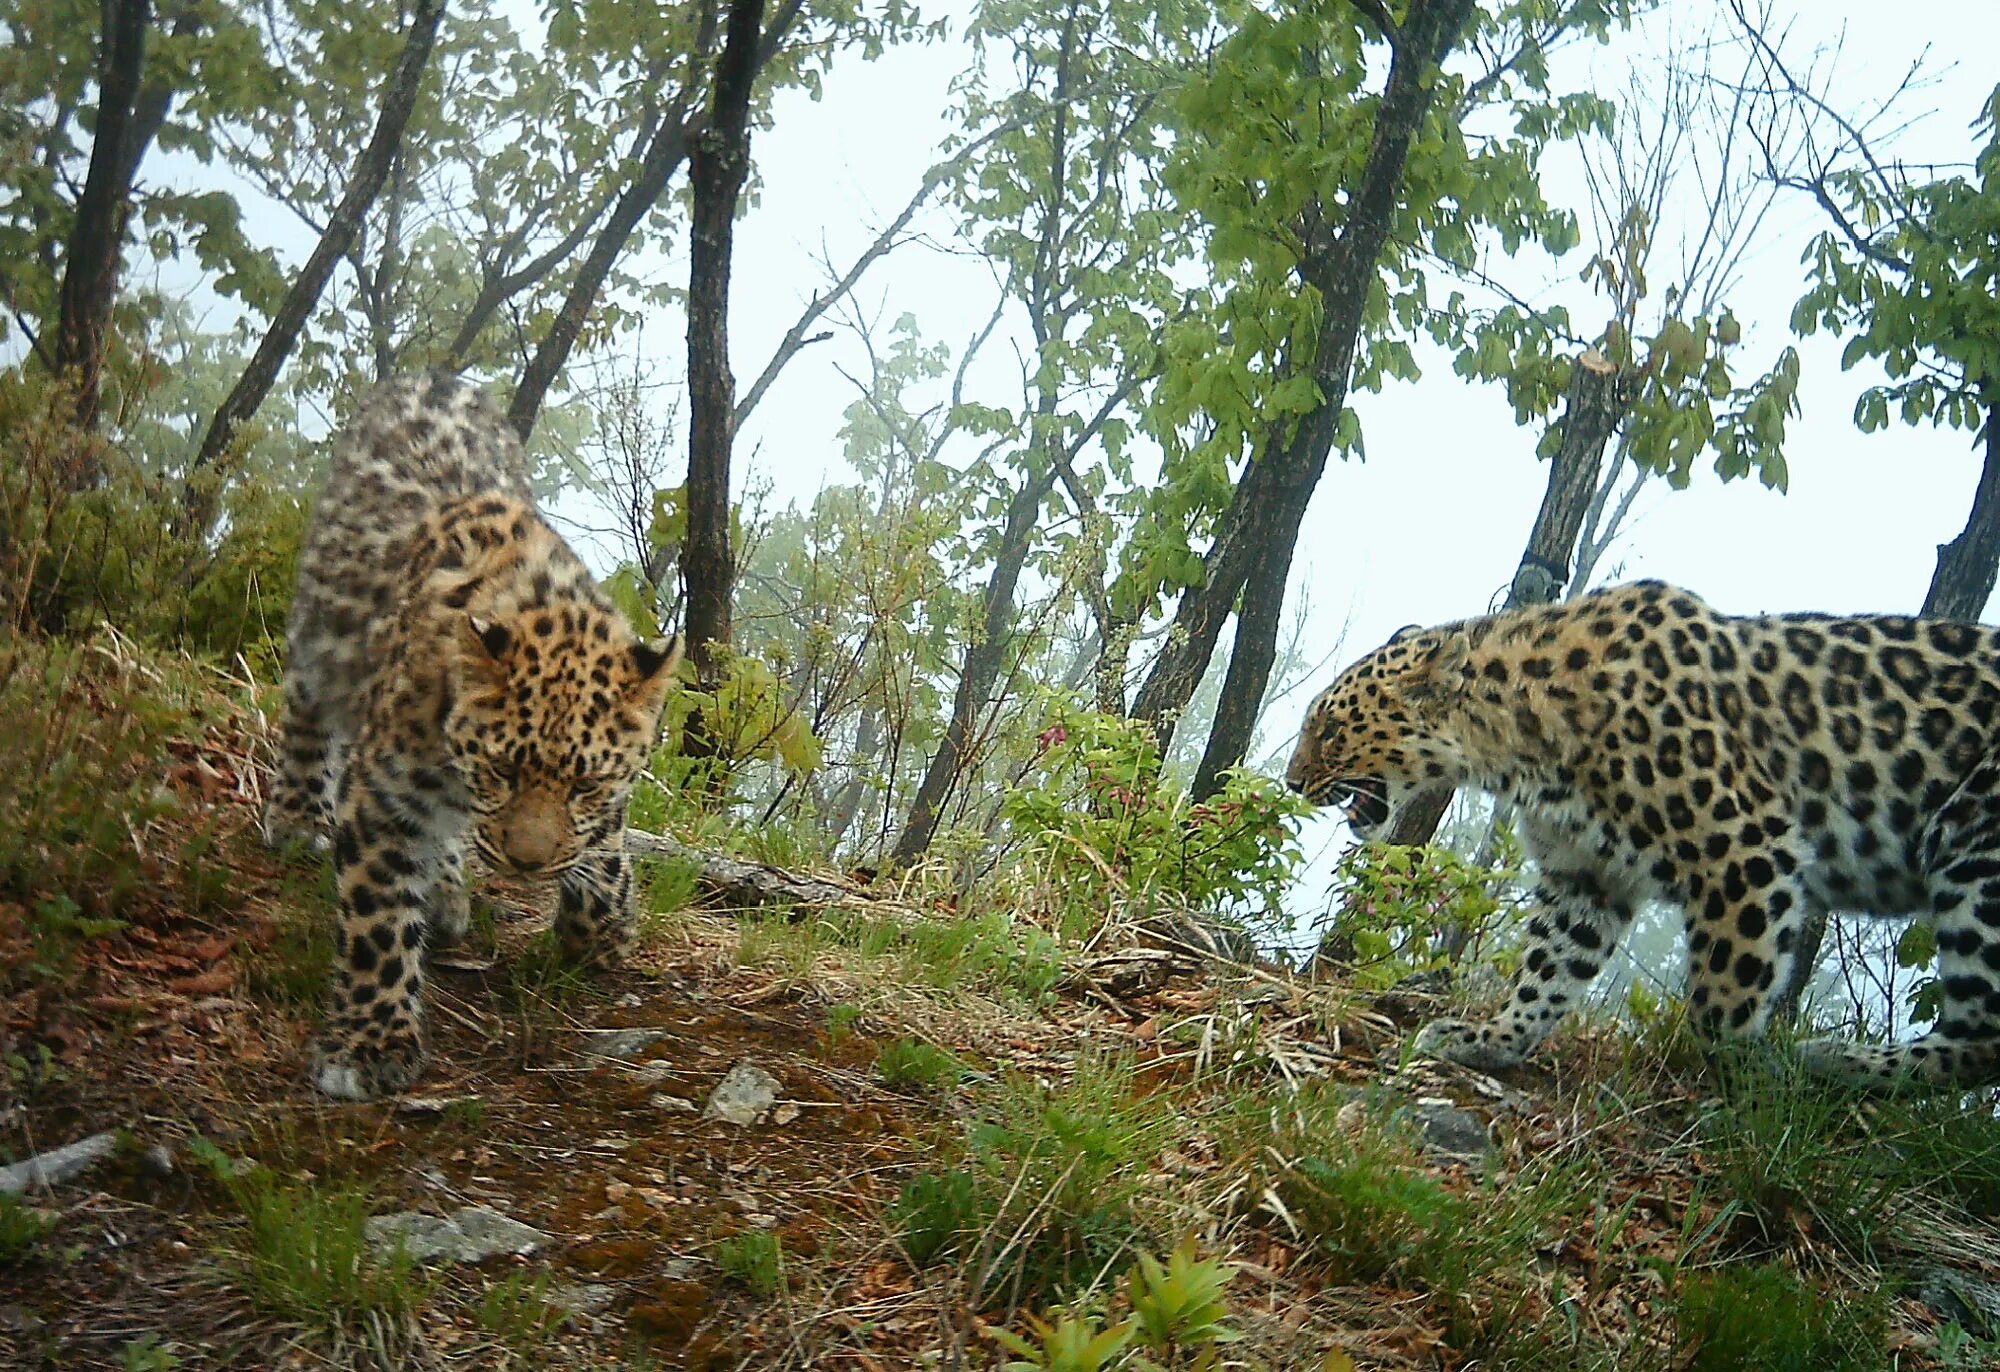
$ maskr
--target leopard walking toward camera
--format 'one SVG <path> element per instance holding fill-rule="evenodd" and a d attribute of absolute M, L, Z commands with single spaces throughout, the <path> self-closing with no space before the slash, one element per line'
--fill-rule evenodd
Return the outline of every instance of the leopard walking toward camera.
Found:
<path fill-rule="evenodd" d="M 585 960 L 613 960 L 629 940 L 631 871 L 623 847 L 627 794 L 648 756 L 680 653 L 678 639 L 655 642 L 637 636 L 534 506 L 520 443 L 494 404 L 446 374 L 391 379 L 376 388 L 334 442 L 330 473 L 307 530 L 290 621 L 279 768 L 265 801 L 265 838 L 275 846 L 330 841 L 342 908 L 329 1013 L 311 1074 L 323 1093 L 357 1099 L 402 1089 L 423 1063 L 423 948 L 461 937 L 469 917 L 463 872 L 468 847 L 496 870 L 558 880 L 557 934 L 566 951 Z"/>

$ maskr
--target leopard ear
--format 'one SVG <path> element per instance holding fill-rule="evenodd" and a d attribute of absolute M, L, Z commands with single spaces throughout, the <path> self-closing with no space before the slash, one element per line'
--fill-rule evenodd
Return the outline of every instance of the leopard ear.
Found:
<path fill-rule="evenodd" d="M 468 615 L 467 622 L 473 634 L 489 658 L 497 662 L 504 658 L 512 643 L 513 635 L 505 625 L 486 620 L 476 615 Z"/>
<path fill-rule="evenodd" d="M 678 665 L 682 656 L 682 638 L 678 635 L 673 635 L 659 641 L 639 640 L 634 646 L 632 652 L 633 665 L 640 681 L 650 681 L 657 677 L 670 676 Z"/>

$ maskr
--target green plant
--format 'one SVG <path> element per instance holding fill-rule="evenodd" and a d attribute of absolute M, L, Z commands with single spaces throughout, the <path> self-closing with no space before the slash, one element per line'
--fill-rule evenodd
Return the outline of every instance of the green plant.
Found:
<path fill-rule="evenodd" d="M 984 1290 L 1016 1300 L 1070 1289 L 1094 1278 L 1132 1243 L 1147 1236 L 1138 1206 L 1150 1167 L 1180 1122 L 1171 1098 L 1140 1091 L 1129 1062 L 1080 1056 L 1070 1081 L 1053 1090 L 1022 1077 L 1006 1077 L 966 1136 L 967 1163 L 982 1195 L 977 1210 L 991 1216 L 985 1236 Z"/>
<path fill-rule="evenodd" d="M 1348 965 L 1354 982 L 1368 989 L 1386 989 L 1419 974 L 1445 967 L 1468 955 L 1474 957 L 1513 921 L 1514 909 L 1502 896 L 1517 874 L 1508 868 L 1477 865 L 1442 847 L 1365 844 L 1349 851 L 1337 866 L 1336 883 L 1345 896 L 1322 933 L 1321 950 Z"/>
<path fill-rule="evenodd" d="M 1209 1359 L 1216 1347 L 1238 1340 L 1242 1335 L 1227 1324 L 1226 1291 L 1238 1268 L 1218 1258 L 1197 1260 L 1194 1236 L 1190 1234 L 1168 1257 L 1164 1265 L 1143 1250 L 1129 1279 L 1129 1299 L 1140 1345 L 1177 1365 L 1185 1359 Z"/>
<path fill-rule="evenodd" d="M 55 1229 L 56 1221 L 51 1217 L 47 1217 L 12 1193 L 0 1193 L 0 1263 L 12 1264 L 24 1261 L 47 1235 Z"/>
<path fill-rule="evenodd" d="M 364 1229 L 372 1209 L 365 1193 L 351 1185 L 322 1189 L 282 1184 L 268 1169 L 254 1166 L 244 1171 L 206 1139 L 190 1139 L 190 1151 L 236 1204 L 246 1224 L 245 1244 L 231 1255 L 231 1265 L 246 1294 L 261 1310 L 328 1332 L 374 1319 L 405 1321 L 427 1297 L 431 1283 L 400 1244 L 386 1253 L 370 1243 Z"/>
<path fill-rule="evenodd" d="M 884 1083 L 892 1088 L 912 1087 L 929 1091 L 938 1091 L 957 1084 L 966 1071 L 964 1063 L 952 1054 L 920 1040 L 900 1038 L 881 1048 L 876 1061 L 876 1068 Z"/>
<path fill-rule="evenodd" d="M 1889 1217 L 1897 1192 L 1933 1180 L 1928 1174 L 1903 1167 L 1875 1130 L 1876 1106 L 1852 1088 L 1799 1071 L 1753 1050 L 1726 1052 L 1719 1058 L 1721 1093 L 1697 1124 L 1708 1163 L 1774 1249 L 1788 1244 L 1802 1222 L 1819 1226 L 1859 1257 L 1872 1255 L 1875 1232 Z"/>
<path fill-rule="evenodd" d="M 855 1035 L 857 1026 L 865 1013 L 860 1007 L 849 1004 L 837 1004 L 828 1008 L 826 1042 L 829 1049 L 838 1049 Z"/>
<path fill-rule="evenodd" d="M 120 1363 L 125 1372 L 170 1372 L 181 1365 L 181 1358 L 166 1350 L 157 1334 L 147 1333 L 127 1344 L 121 1350 Z"/>
<path fill-rule="evenodd" d="M 968 1251 L 990 1222 L 989 1204 L 975 1177 L 964 1170 L 920 1172 L 906 1179 L 890 1209 L 891 1224 L 900 1237 L 904 1253 L 918 1267 L 927 1267 L 946 1255 Z"/>
<path fill-rule="evenodd" d="M 2000 1363 L 2000 1339 L 1977 1337 L 1954 1321 L 1941 1326 L 1937 1331 L 1938 1355 L 1941 1365 L 1949 1372 L 1984 1372 Z"/>
<path fill-rule="evenodd" d="M 754 1229 L 720 1240 L 714 1248 L 715 1261 L 726 1276 L 736 1281 L 760 1298 L 769 1299 L 783 1286 L 784 1272 L 782 1245 L 777 1235 L 768 1231 Z"/>
<path fill-rule="evenodd" d="M 482 1291 L 474 1316 L 481 1328 L 515 1349 L 525 1351 L 548 1341 L 567 1321 L 568 1314 L 549 1299 L 553 1280 L 545 1273 L 514 1273 L 492 1284 Z"/>
<path fill-rule="evenodd" d="M 989 1335 L 1017 1357 L 1004 1365 L 1008 1372 L 1101 1372 L 1125 1365 L 1121 1355 L 1136 1336 L 1135 1321 L 1128 1319 L 1107 1328 L 1090 1315 L 1065 1313 L 1052 1324 L 1031 1313 L 1024 1316 L 1031 1337 L 998 1328 L 988 1330 Z"/>
<path fill-rule="evenodd" d="M 1889 1365 L 1887 1302 L 1879 1296 L 1843 1295 L 1804 1281 L 1777 1264 L 1725 1268 L 1685 1275 L 1673 1312 L 1675 1342 L 1683 1372 L 1735 1372 L 1752 1367 L 1764 1372 L 1874 1372 Z"/>
<path fill-rule="evenodd" d="M 1003 802 L 1002 815 L 1046 856 L 1052 886 L 1066 893 L 1064 913 L 1094 928 L 1114 891 L 1145 902 L 1164 898 L 1205 909 L 1227 902 L 1254 905 L 1263 913 L 1280 909 L 1284 892 L 1303 860 L 1293 821 L 1310 812 L 1309 804 L 1274 781 L 1239 768 L 1225 775 L 1221 792 L 1199 804 L 1162 775 L 1162 757 L 1151 730 L 1142 724 L 1081 709 L 1060 695 L 1053 699 L 1038 766 Z"/>

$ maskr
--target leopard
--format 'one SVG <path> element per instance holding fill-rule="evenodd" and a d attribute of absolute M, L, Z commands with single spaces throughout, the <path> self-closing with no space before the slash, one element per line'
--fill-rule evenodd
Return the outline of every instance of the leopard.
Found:
<path fill-rule="evenodd" d="M 556 890 L 554 929 L 560 951 L 589 966 L 616 964 L 633 942 L 632 869 L 624 848 L 628 798 L 650 755 L 681 656 L 681 638 L 642 635 L 604 594 L 585 565 L 536 507 L 523 445 L 496 405 L 474 386 L 438 371 L 387 378 L 368 392 L 331 442 L 328 474 L 306 525 L 288 626 L 277 765 L 264 801 L 262 835 L 273 848 L 329 851 L 340 903 L 328 1006 L 309 1075 L 323 1095 L 356 1101 L 399 1092 L 419 1076 L 425 1059 L 424 956 L 465 936 L 469 922 L 467 851 L 489 871 Z"/>
<path fill-rule="evenodd" d="M 1809 930 L 1832 912 L 1922 919 L 1934 930 L 1941 1009 L 1928 1031 L 1904 1043 L 1872 1044 L 1818 1036 L 1796 1045 L 1807 1071 L 1877 1089 L 1990 1085 L 2000 1074 L 2000 630 L 1975 624 L 1890 615 L 1723 615 L 1687 589 L 1647 580 L 1425 629 L 1413 625 L 1349 667 L 1307 707 L 1285 782 L 1314 806 L 1338 805 L 1363 843 L 1390 832 L 1416 796 L 1442 786 L 1475 788 L 1512 807 L 1531 876 L 1516 978 L 1503 1005 L 1484 1021 L 1434 1020 L 1414 1043 L 1425 1055 L 1488 1071 L 1520 1066 L 1583 997 L 1647 901 L 1680 907 L 1687 936 L 1687 1014 L 1706 1043 L 1764 1040 L 1786 997 Z"/>

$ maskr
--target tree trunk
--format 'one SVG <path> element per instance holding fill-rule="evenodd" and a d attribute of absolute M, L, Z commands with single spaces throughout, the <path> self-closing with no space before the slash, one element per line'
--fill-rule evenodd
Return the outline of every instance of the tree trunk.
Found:
<path fill-rule="evenodd" d="M 1966 525 L 1956 540 L 1938 547 L 1937 566 L 1920 614 L 1924 618 L 1978 622 L 1983 616 L 2000 568 L 2000 397 L 1986 402 L 1985 447 L 1983 466 Z"/>
<path fill-rule="evenodd" d="M 929 848 L 952 790 L 972 764 L 978 720 L 1004 664 L 1018 580 L 1031 550 L 1042 504 L 1055 483 L 1056 473 L 1052 464 L 1042 474 L 1027 481 L 1010 503 L 1000 547 L 984 599 L 980 635 L 967 649 L 946 732 L 921 781 L 902 832 L 889 860 L 893 866 L 909 866 Z"/>
<path fill-rule="evenodd" d="M 123 237 L 132 181 L 139 160 L 132 152 L 138 131 L 135 116 L 151 11 L 150 0 L 102 0 L 97 113 L 89 171 L 75 211 L 58 298 L 58 333 L 54 360 L 57 373 L 74 379 L 76 423 L 86 429 L 96 429 L 100 407 L 102 365 L 119 279 Z M 97 476 L 93 463 L 78 475 L 88 482 Z"/>
<path fill-rule="evenodd" d="M 1416 0 L 1399 31 L 1367 161 L 1340 234 L 1301 263 L 1301 276 L 1322 295 L 1322 319 L 1314 352 L 1314 377 L 1322 400 L 1287 439 L 1269 434 L 1237 486 L 1205 565 L 1205 580 L 1183 594 L 1167 643 L 1134 704 L 1133 716 L 1152 722 L 1165 747 L 1212 654 L 1223 622 L 1242 593 L 1250 604 L 1247 636 L 1240 624 L 1236 656 L 1244 665 L 1230 677 L 1249 700 L 1224 701 L 1201 766 L 1210 777 L 1241 759 L 1275 652 L 1280 603 L 1303 515 L 1330 454 L 1343 412 L 1365 307 L 1400 196 L 1410 147 L 1432 104 L 1434 71 L 1455 46 L 1472 10 L 1471 0 Z"/>
<path fill-rule="evenodd" d="M 727 321 L 734 219 L 749 165 L 748 111 L 764 12 L 763 0 L 732 0 L 711 106 L 711 127 L 691 145 L 690 176 L 693 198 L 690 280 L 687 324 L 690 454 L 687 484 L 688 525 L 681 564 L 686 597 L 686 645 L 706 689 L 716 689 L 720 667 L 712 648 L 730 643 L 734 568 L 729 533 L 729 487 L 734 425 L 734 384 L 728 358 Z"/>
<path fill-rule="evenodd" d="M 1592 349 L 1578 357 L 1567 392 L 1559 448 L 1551 459 L 1545 496 L 1502 609 L 1511 610 L 1555 602 L 1569 581 L 1571 560 L 1598 484 L 1606 448 L 1635 400 L 1641 375 L 1634 369 L 1620 369 Z M 1384 842 L 1399 844 L 1431 843 L 1454 792 L 1449 788 L 1431 788 L 1415 796 L 1384 835 Z"/>
<path fill-rule="evenodd" d="M 609 275 L 637 227 L 654 206 L 690 149 L 707 137 L 718 112 L 709 109 L 688 117 L 683 96 L 668 112 L 652 140 L 631 185 L 619 199 L 577 272 L 549 331 L 526 368 L 509 407 L 509 421 L 524 440 L 530 435 L 541 407 L 581 333 Z M 798 16 L 804 0 L 783 0 L 755 49 L 749 75 L 752 79 L 769 62 Z M 718 71 L 718 94 L 723 79 Z M 705 53 L 707 41 L 698 44 Z"/>
<path fill-rule="evenodd" d="M 356 161 L 349 184 L 312 253 L 279 306 L 249 365 L 214 417 L 192 463 L 180 534 L 195 537 L 204 535 L 213 519 L 216 489 L 198 478 L 221 461 L 241 425 L 251 419 L 277 378 L 340 259 L 350 250 L 394 163 L 404 130 L 419 93 L 447 0 L 418 0 L 402 55 L 386 88 L 374 133 Z"/>

